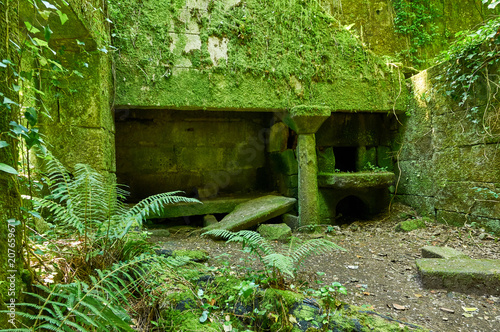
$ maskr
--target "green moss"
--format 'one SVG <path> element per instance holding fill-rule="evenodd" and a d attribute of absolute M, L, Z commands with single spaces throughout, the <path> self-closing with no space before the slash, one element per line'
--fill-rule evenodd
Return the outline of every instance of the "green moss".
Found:
<path fill-rule="evenodd" d="M 209 256 L 207 252 L 203 250 L 176 250 L 172 252 L 173 257 L 189 257 L 191 261 L 192 260 L 196 262 L 204 262 L 208 260 Z"/>
<path fill-rule="evenodd" d="M 250 0 L 229 8 L 222 2 L 212 2 L 207 6 L 190 3 L 191 9 L 185 4 L 179 7 L 164 1 L 154 1 L 131 3 L 121 7 L 120 0 L 111 0 L 110 12 L 113 23 L 114 45 L 121 50 L 117 55 L 117 103 L 121 105 L 233 108 L 255 108 L 278 109 L 292 108 L 297 105 L 321 105 L 304 111 L 318 112 L 324 106 L 347 110 L 369 110 L 378 111 L 392 109 L 393 100 L 399 91 L 399 81 L 381 60 L 364 50 L 360 42 L 322 9 L 316 1 L 264 1 Z M 227 40 L 227 61 L 221 60 L 216 67 L 210 59 L 207 47 L 209 36 Z M 187 33 L 197 41 L 185 52 Z M 190 62 L 189 68 L 179 67 L 186 59 Z"/>
<path fill-rule="evenodd" d="M 426 227 L 425 221 L 422 219 L 410 219 L 399 223 L 396 227 L 396 231 L 409 232 L 415 230 L 415 229 L 424 228 Z"/>

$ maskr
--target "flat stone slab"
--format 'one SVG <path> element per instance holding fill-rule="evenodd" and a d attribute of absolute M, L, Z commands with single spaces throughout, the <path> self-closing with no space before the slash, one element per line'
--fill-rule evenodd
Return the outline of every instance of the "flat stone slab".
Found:
<path fill-rule="evenodd" d="M 445 289 L 470 294 L 481 294 L 500 295 L 500 260 L 488 259 L 465 259 L 461 258 L 451 259 L 442 259 L 425 258 L 415 260 L 424 287 L 432 289 Z"/>
<path fill-rule="evenodd" d="M 324 188 L 343 189 L 381 188 L 386 188 L 394 184 L 395 178 L 395 174 L 391 172 L 359 172 L 355 173 L 318 173 L 318 187 Z"/>
<path fill-rule="evenodd" d="M 466 259 L 470 258 L 470 257 L 463 253 L 455 249 L 448 247 L 426 246 L 421 249 L 421 253 L 423 258 L 433 258 L 448 259 L 461 258 Z"/>
<path fill-rule="evenodd" d="M 262 194 L 258 196 L 254 194 L 253 195 L 239 196 L 230 196 L 228 197 L 224 196 L 200 200 L 203 204 L 197 203 L 186 203 L 184 202 L 166 205 L 162 213 L 157 215 L 149 215 L 147 219 L 172 218 L 199 215 L 206 215 L 222 213 L 229 213 L 235 209 L 239 205 L 262 195 Z"/>
<path fill-rule="evenodd" d="M 237 206 L 234 211 L 225 216 L 219 223 L 205 227 L 201 230 L 204 232 L 215 229 L 222 229 L 230 231 L 237 231 L 250 228 L 263 222 L 281 215 L 291 210 L 296 203 L 296 199 L 287 197 L 271 195 L 268 195 L 251 200 Z"/>

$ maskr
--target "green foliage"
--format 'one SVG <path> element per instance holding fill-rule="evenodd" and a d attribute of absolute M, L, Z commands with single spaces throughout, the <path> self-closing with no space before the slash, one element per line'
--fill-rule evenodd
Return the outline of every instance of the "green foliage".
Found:
<path fill-rule="evenodd" d="M 386 172 L 388 171 L 387 167 L 381 167 L 374 165 L 369 162 L 367 162 L 367 163 L 363 169 L 364 171 L 377 172 Z"/>
<path fill-rule="evenodd" d="M 500 128 L 500 124 L 498 120 L 498 100 L 497 96 L 499 89 L 495 76 L 489 74 L 496 69 L 500 60 L 499 46 L 500 42 L 500 17 L 494 17 L 485 22 L 480 28 L 474 31 L 462 31 L 456 34 L 457 39 L 449 48 L 440 55 L 439 59 L 443 64 L 442 74 L 435 78 L 440 82 L 440 90 L 457 102 L 459 106 L 467 111 L 466 119 L 474 125 L 478 125 L 476 132 L 481 137 L 494 136 L 496 131 Z M 496 1 L 492 1 L 489 7 L 496 8 Z M 489 2 L 485 0 L 483 4 Z"/>
<path fill-rule="evenodd" d="M 419 66 L 424 64 L 426 60 L 421 57 L 420 49 L 431 44 L 437 35 L 437 26 L 435 21 L 438 16 L 438 11 L 434 4 L 428 0 L 393 0 L 393 4 L 395 12 L 394 21 L 395 31 L 407 37 L 409 42 L 408 48 L 400 52 L 401 56 L 415 66 Z"/>
<path fill-rule="evenodd" d="M 74 173 L 70 174 L 59 161 L 47 153 L 45 157 L 45 167 L 50 185 L 51 194 L 44 198 L 33 198 L 34 206 L 43 213 L 48 214 L 48 220 L 56 225 L 55 238 L 77 237 L 83 239 L 83 247 L 72 253 L 77 260 L 72 262 L 77 270 L 82 270 L 84 275 L 93 272 L 95 262 L 99 261 L 101 265 L 96 265 L 103 268 L 108 264 L 126 257 L 131 257 L 134 251 L 139 253 L 141 247 L 148 247 L 142 242 L 129 242 L 129 232 L 132 227 L 140 227 L 144 219 L 153 214 L 161 214 L 165 205 L 180 202 L 199 202 L 195 199 L 179 196 L 180 192 L 172 192 L 153 195 L 141 201 L 131 208 L 127 207 L 124 200 L 128 193 L 115 183 L 114 178 L 106 178 L 88 165 L 76 164 Z"/>
<path fill-rule="evenodd" d="M 260 261 L 268 270 L 265 271 L 270 286 L 279 287 L 283 287 L 285 283 L 285 275 L 294 278 L 295 274 L 301 267 L 305 260 L 312 255 L 316 255 L 333 250 L 346 250 L 330 241 L 323 239 L 314 239 L 307 241 L 297 248 L 292 250 L 287 254 L 278 253 L 274 249 L 259 233 L 251 231 L 245 230 L 237 232 L 232 232 L 224 230 L 212 230 L 203 234 L 202 236 L 211 236 L 225 239 L 229 242 L 237 242 L 242 244 L 244 250 L 251 254 L 256 255 Z"/>
<path fill-rule="evenodd" d="M 15 307 L 25 309 L 16 311 L 17 314 L 25 319 L 23 328 L 3 330 L 2 331 L 85 331 L 135 331 L 131 328 L 132 322 L 126 309 L 136 296 L 144 297 L 144 287 L 154 287 L 156 283 L 156 272 L 176 268 L 187 263 L 182 259 L 167 259 L 156 256 L 141 255 L 130 261 L 114 264 L 111 270 L 105 271 L 96 270 L 96 277 L 92 276 L 89 283 L 80 280 L 76 280 L 69 284 L 57 284 L 50 287 L 43 285 L 36 285 L 38 292 L 25 293 L 35 301 L 27 303 L 18 303 Z M 135 312 L 130 307 L 129 312 Z"/>
<path fill-rule="evenodd" d="M 210 1 L 207 10 L 194 9 L 188 14 L 184 13 L 185 1 L 181 1 L 175 4 L 159 1 L 141 2 L 136 5 L 123 6 L 121 0 L 111 0 L 110 11 L 114 24 L 112 28 L 113 43 L 120 49 L 119 61 L 126 67 L 144 77 L 146 82 L 159 82 L 173 78 L 173 67 L 181 61 L 189 60 L 194 69 L 204 72 L 222 72 L 234 78 L 237 84 L 241 84 L 246 73 L 269 82 L 279 80 L 290 81 L 292 77 L 298 84 L 292 83 L 291 89 L 305 99 L 313 92 L 311 83 L 321 81 L 331 81 L 339 77 L 339 73 L 346 73 L 345 77 L 366 78 L 376 76 L 386 70 L 385 64 L 364 50 L 359 40 L 325 11 L 318 0 L 249 0 L 228 9 L 225 1 Z M 208 52 L 208 41 L 211 36 L 227 40 L 228 60 L 221 59 L 218 64 L 213 63 Z M 187 41 L 184 32 L 194 26 L 200 31 L 201 48 L 185 51 Z M 157 46 L 158 50 L 151 52 L 150 42 Z"/>

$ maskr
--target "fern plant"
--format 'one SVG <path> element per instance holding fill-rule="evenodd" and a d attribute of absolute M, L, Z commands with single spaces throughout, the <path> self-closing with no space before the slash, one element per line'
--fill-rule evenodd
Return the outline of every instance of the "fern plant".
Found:
<path fill-rule="evenodd" d="M 37 331 L 78 331 L 85 332 L 96 331 L 100 332 L 113 331 L 136 331 L 131 327 L 133 323 L 126 309 L 133 314 L 133 308 L 129 305 L 136 293 L 142 299 L 144 292 L 144 288 L 151 287 L 156 282 L 157 272 L 176 268 L 185 264 L 190 260 L 186 257 L 170 258 L 148 255 L 141 255 L 128 262 L 115 263 L 110 271 L 97 271 L 97 276 L 91 276 L 91 283 L 77 280 L 69 284 L 57 284 L 51 287 L 43 285 L 36 285 L 38 293 L 26 292 L 34 300 L 30 303 L 16 303 L 16 314 L 24 319 L 22 328 L 0 330 L 3 332 L 12 331 L 32 332 Z M 0 311 L 3 314 L 9 311 Z"/>
<path fill-rule="evenodd" d="M 72 263 L 76 269 L 84 270 L 83 274 L 89 274 L 96 268 L 104 269 L 111 264 L 122 259 L 126 248 L 127 237 L 131 228 L 142 225 L 143 220 L 152 214 L 161 214 L 165 205 L 180 202 L 200 202 L 196 199 L 180 196 L 182 192 L 178 191 L 158 194 L 148 197 L 130 208 L 123 202 L 128 194 L 112 177 L 107 178 L 88 165 L 82 164 L 77 164 L 72 175 L 54 156 L 46 153 L 44 167 L 47 173 L 51 194 L 43 198 L 33 198 L 34 206 L 46 214 L 56 226 L 56 231 L 79 239 L 83 245 L 77 246 L 75 253 L 77 261 Z"/>
<path fill-rule="evenodd" d="M 291 249 L 288 254 L 279 253 L 271 246 L 269 242 L 258 233 L 253 231 L 245 230 L 234 232 L 223 230 L 212 230 L 202 234 L 202 236 L 210 236 L 227 240 L 227 242 L 237 242 L 242 244 L 242 248 L 247 250 L 249 253 L 257 256 L 262 264 L 266 267 L 266 274 L 271 286 L 280 287 L 284 285 L 286 276 L 293 278 L 300 269 L 307 258 L 313 255 L 317 255 L 334 250 L 341 250 L 345 251 L 345 249 L 330 241 L 323 239 L 314 239 L 307 241 L 296 249 Z"/>

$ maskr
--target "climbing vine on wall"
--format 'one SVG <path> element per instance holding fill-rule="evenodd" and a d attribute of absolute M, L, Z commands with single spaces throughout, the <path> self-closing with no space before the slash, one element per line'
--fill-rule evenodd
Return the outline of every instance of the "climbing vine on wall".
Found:
<path fill-rule="evenodd" d="M 443 74 L 437 77 L 441 82 L 441 90 L 458 102 L 458 105 L 466 110 L 466 118 L 472 123 L 479 126 L 478 132 L 480 138 L 486 139 L 499 136 L 500 122 L 500 111 L 499 107 L 500 99 L 497 95 L 500 90 L 500 83 L 496 74 L 500 57 L 500 17 L 493 16 L 478 29 L 474 31 L 462 31 L 456 34 L 457 41 L 441 54 L 440 59 L 444 64 Z M 489 9 L 495 9 L 500 1 L 490 0 L 483 0 L 483 4 L 488 4 Z"/>
<path fill-rule="evenodd" d="M 437 26 L 434 21 L 438 16 L 437 7 L 428 0 L 393 0 L 393 5 L 395 13 L 394 20 L 394 26 L 396 32 L 406 36 L 408 39 L 408 48 L 399 53 L 408 62 L 418 67 L 424 64 L 426 60 L 420 52 L 422 47 L 431 45 L 437 35 Z"/>

